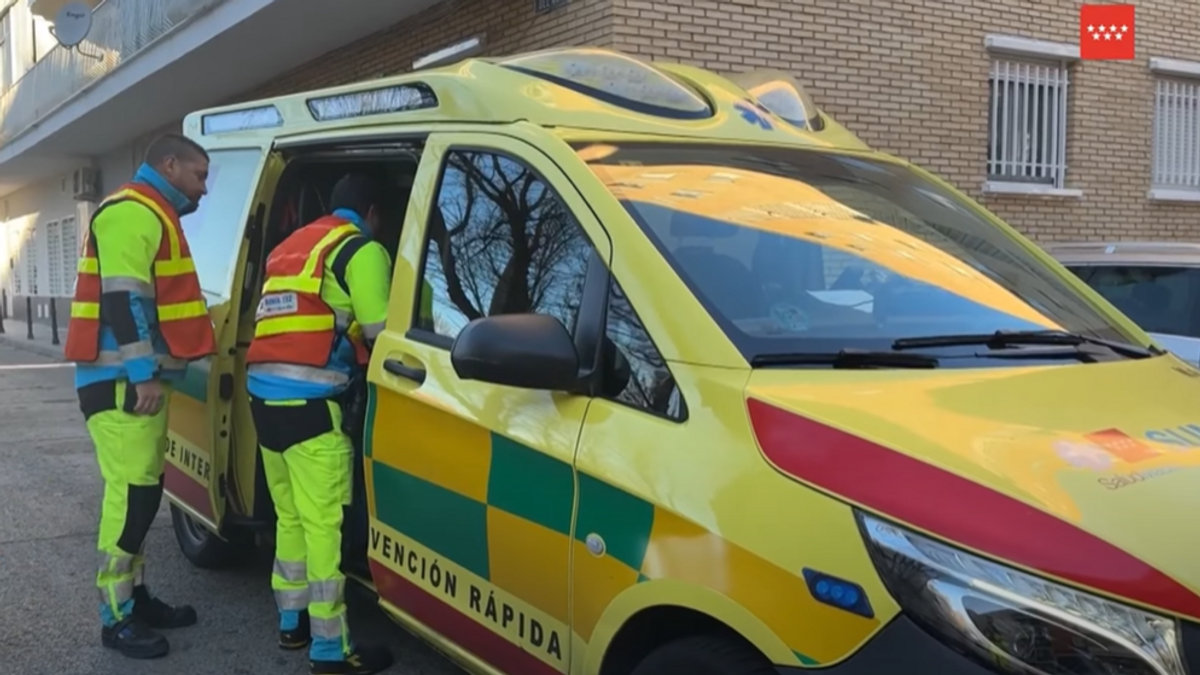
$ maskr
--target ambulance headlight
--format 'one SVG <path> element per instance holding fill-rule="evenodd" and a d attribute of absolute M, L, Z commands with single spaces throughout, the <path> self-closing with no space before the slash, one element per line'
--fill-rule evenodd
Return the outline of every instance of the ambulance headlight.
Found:
<path fill-rule="evenodd" d="M 1174 620 L 1067 587 L 970 554 L 862 513 L 858 516 L 871 557 L 889 591 L 908 616 L 952 648 L 996 672 L 1026 675 L 1187 675 L 1180 651 L 1178 625 Z"/>

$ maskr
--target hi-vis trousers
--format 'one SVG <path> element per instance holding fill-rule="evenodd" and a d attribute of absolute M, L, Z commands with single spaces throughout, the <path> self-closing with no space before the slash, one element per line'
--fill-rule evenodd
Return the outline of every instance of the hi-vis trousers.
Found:
<path fill-rule="evenodd" d="M 137 401 L 135 388 L 124 381 L 106 381 L 83 387 L 78 393 L 87 428 L 96 449 L 96 455 L 104 485 L 98 541 L 100 561 L 96 582 L 100 592 L 100 611 L 102 622 L 111 625 L 123 619 L 132 611 L 134 587 L 143 583 L 145 538 L 158 510 L 163 492 L 163 475 L 170 392 L 168 388 L 161 408 L 154 416 L 134 415 L 132 411 Z"/>
<path fill-rule="evenodd" d="M 341 569 L 343 510 L 351 501 L 353 451 L 350 438 L 342 431 L 342 410 L 336 402 L 328 400 L 265 401 L 252 396 L 251 407 L 261 447 L 265 476 L 277 515 L 276 552 L 272 584 L 280 614 L 280 629 L 294 629 L 300 611 L 308 609 L 313 641 L 310 650 L 311 660 L 340 661 L 352 651 L 344 600 L 345 579 Z"/>

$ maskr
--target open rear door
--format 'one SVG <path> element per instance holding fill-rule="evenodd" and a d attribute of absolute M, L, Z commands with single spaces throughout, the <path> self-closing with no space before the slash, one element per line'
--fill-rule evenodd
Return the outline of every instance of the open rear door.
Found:
<path fill-rule="evenodd" d="M 209 191 L 197 211 L 181 219 L 217 334 L 218 354 L 191 364 L 185 379 L 178 384 L 171 399 L 164 485 L 169 499 L 202 526 L 220 534 L 228 503 L 240 500 L 235 478 L 230 475 L 236 383 L 238 330 L 247 264 L 252 241 L 259 233 L 284 162 L 271 150 L 272 133 L 239 132 L 211 136 L 201 133 L 197 119 L 188 118 L 184 130 L 207 149 L 210 155 Z"/>

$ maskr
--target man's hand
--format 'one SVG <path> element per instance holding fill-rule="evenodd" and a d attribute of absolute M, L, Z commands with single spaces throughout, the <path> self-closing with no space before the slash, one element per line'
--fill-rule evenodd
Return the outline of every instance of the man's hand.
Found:
<path fill-rule="evenodd" d="M 137 396 L 137 402 L 134 409 L 134 413 L 140 415 L 154 415 L 159 411 L 163 403 L 164 397 L 164 392 L 161 383 L 156 379 L 152 379 L 135 385 Z"/>

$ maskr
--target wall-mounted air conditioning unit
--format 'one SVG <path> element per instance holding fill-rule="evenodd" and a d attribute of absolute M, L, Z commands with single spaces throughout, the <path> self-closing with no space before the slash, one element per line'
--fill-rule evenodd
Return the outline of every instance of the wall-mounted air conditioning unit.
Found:
<path fill-rule="evenodd" d="M 73 172 L 72 177 L 72 190 L 73 198 L 77 201 L 96 201 L 99 197 L 99 173 L 97 169 L 93 167 L 80 167 Z"/>

